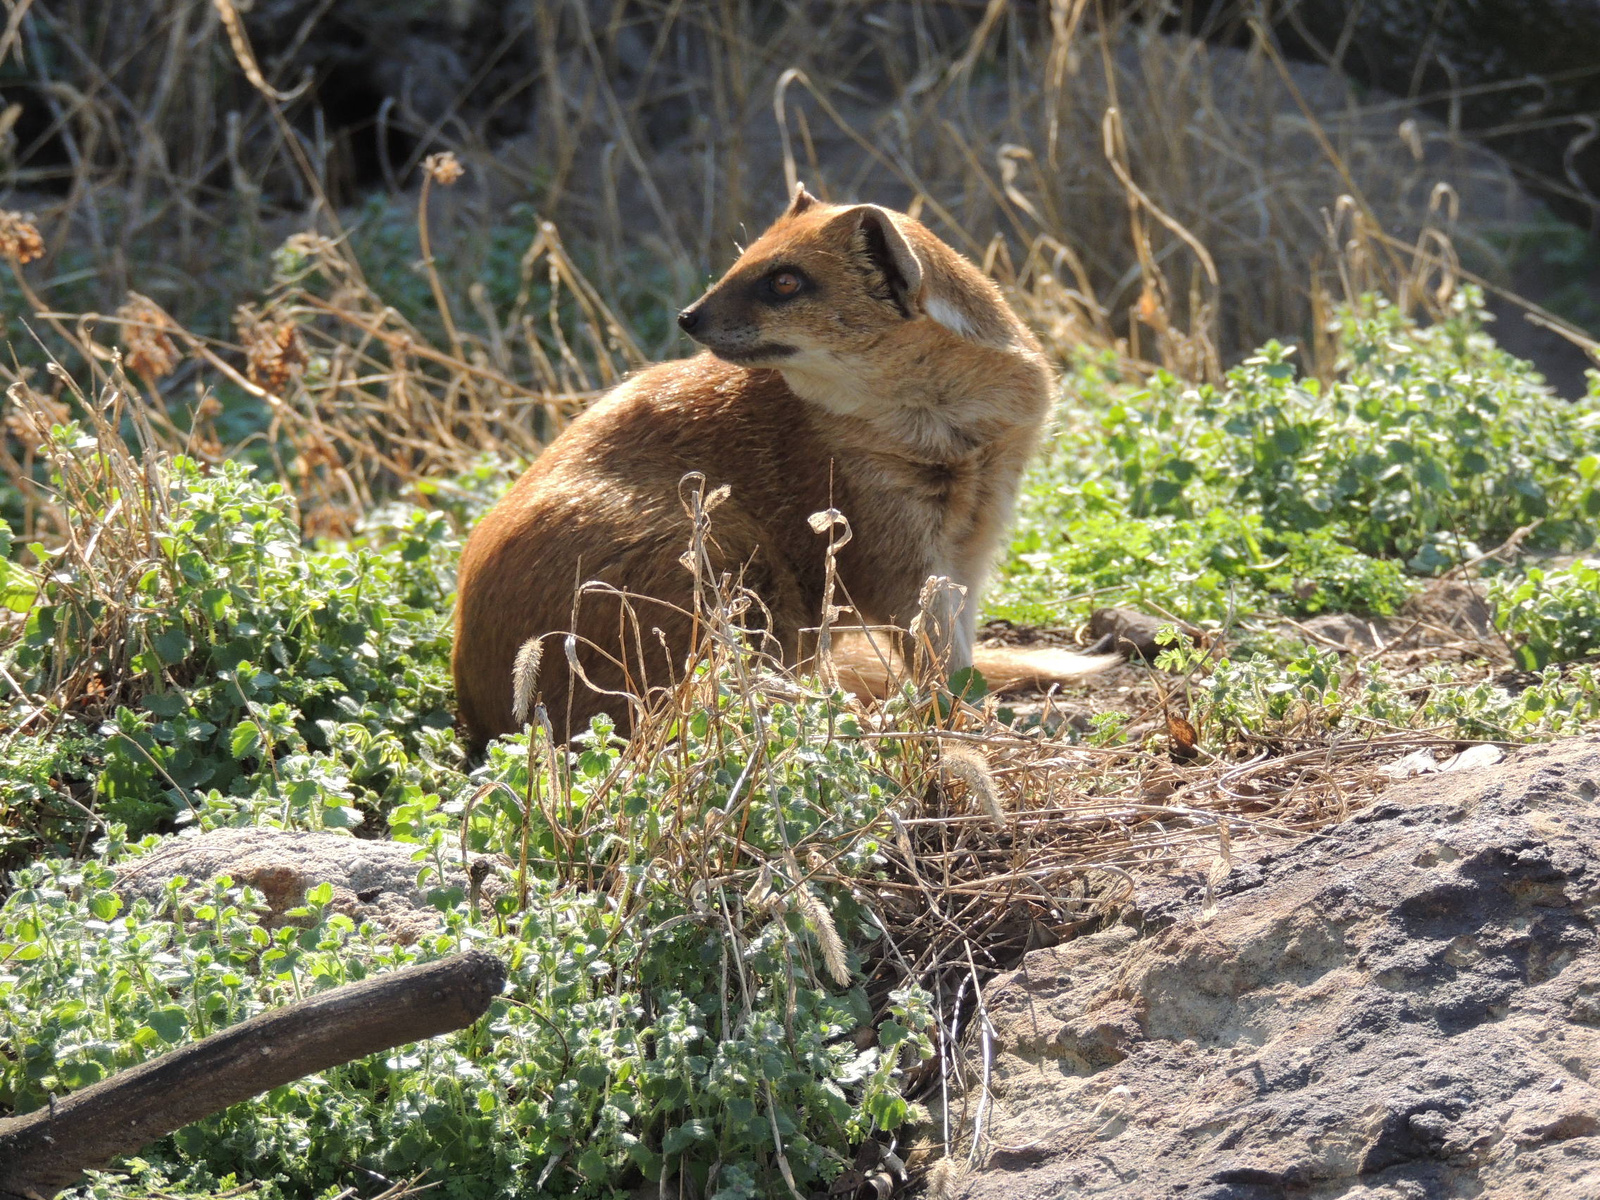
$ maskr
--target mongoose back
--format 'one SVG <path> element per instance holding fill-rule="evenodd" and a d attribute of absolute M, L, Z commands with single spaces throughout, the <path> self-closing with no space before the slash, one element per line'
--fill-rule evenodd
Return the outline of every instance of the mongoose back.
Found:
<path fill-rule="evenodd" d="M 461 562 L 453 665 L 463 723 L 474 747 L 513 728 L 513 664 L 525 641 L 544 638 L 538 685 L 558 737 L 570 737 L 603 710 L 627 728 L 629 709 L 620 692 L 674 682 L 691 647 L 693 578 L 681 561 L 692 534 L 679 483 L 691 471 L 732 490 L 712 517 L 713 567 L 739 574 L 771 614 L 767 630 L 791 664 L 803 657 L 803 630 L 817 626 L 825 596 L 825 545 L 807 519 L 831 506 L 846 515 L 854 535 L 837 555 L 838 576 L 862 623 L 904 628 L 915 617 L 926 580 L 942 575 L 966 590 L 963 605 L 946 589 L 939 621 L 948 670 L 976 664 L 993 686 L 1077 678 L 1107 662 L 1061 651 L 1008 651 L 974 647 L 979 594 L 1050 404 L 1052 376 L 1039 345 L 987 277 L 918 222 L 874 205 L 826 205 L 800 187 L 788 209 L 678 321 L 706 351 L 692 358 L 648 367 L 613 389 L 557 437 L 470 536 Z M 577 587 L 593 580 L 650 600 L 633 602 L 639 628 L 630 627 L 617 597 Z M 570 632 L 585 682 L 572 679 L 562 635 Z"/>

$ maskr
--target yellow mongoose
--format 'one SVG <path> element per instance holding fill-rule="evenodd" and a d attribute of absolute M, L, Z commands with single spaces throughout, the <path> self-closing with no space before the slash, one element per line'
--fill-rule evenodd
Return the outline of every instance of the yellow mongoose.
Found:
<path fill-rule="evenodd" d="M 904 627 L 917 615 L 919 597 L 929 576 L 943 576 L 965 589 L 965 603 L 949 588 L 936 624 L 946 629 L 947 670 L 975 663 L 995 687 L 1081 677 L 1110 662 L 1063 652 L 973 648 L 980 589 L 1013 507 L 1018 482 L 1050 405 L 1052 376 L 1036 340 L 979 270 L 910 217 L 871 205 L 837 206 L 815 200 L 801 186 L 788 209 L 705 295 L 679 315 L 680 327 L 710 352 L 648 368 L 616 387 L 559 436 L 470 535 L 461 563 L 453 666 L 465 729 L 474 746 L 514 728 L 512 664 L 527 639 L 575 631 L 578 662 L 594 687 L 572 680 L 561 637 L 543 653 L 538 685 L 559 738 L 582 731 L 591 715 L 607 710 L 626 728 L 629 711 L 616 691 L 673 683 L 690 648 L 693 577 L 680 561 L 692 537 L 679 482 L 690 471 L 732 491 L 712 520 L 714 567 L 739 574 L 770 611 L 769 632 L 792 664 L 802 656 L 802 630 L 818 625 L 825 586 L 824 544 L 807 519 L 831 506 L 846 515 L 854 536 L 837 554 L 838 577 L 863 623 Z M 634 602 L 640 630 L 628 628 L 617 597 L 574 590 L 592 579 L 661 603 Z"/>

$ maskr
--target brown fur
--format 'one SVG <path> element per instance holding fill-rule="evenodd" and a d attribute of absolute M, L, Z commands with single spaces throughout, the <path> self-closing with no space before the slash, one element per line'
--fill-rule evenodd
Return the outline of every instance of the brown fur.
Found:
<path fill-rule="evenodd" d="M 967 589 L 962 609 L 947 601 L 935 615 L 951 670 L 974 662 L 974 615 L 983 579 L 1011 513 L 1018 482 L 1048 409 L 1052 378 L 1038 345 L 989 280 L 915 220 L 871 206 L 838 207 L 815 201 L 801 189 L 790 208 L 679 321 L 711 352 L 646 369 L 617 388 L 566 429 L 473 532 L 461 563 L 454 668 L 463 719 L 474 745 L 514 728 L 512 669 L 519 647 L 529 638 L 573 629 L 583 671 L 604 691 L 670 683 L 690 646 L 693 577 L 679 561 L 692 538 L 679 483 L 688 472 L 704 472 L 708 491 L 726 483 L 732 494 L 712 515 L 714 567 L 739 574 L 771 611 L 770 632 L 790 663 L 802 656 L 802 629 L 817 625 L 823 600 L 825 540 L 808 525 L 810 515 L 834 506 L 850 520 L 854 537 L 838 554 L 839 577 L 865 623 L 905 627 L 916 617 L 924 582 L 938 574 Z M 572 680 L 560 638 L 544 652 L 538 685 L 560 737 L 577 732 L 600 710 L 627 722 L 626 704 Z M 1104 665 L 1077 655 L 977 651 L 976 662 L 994 685 L 1073 678 Z M 593 579 L 666 603 L 635 603 L 641 630 L 626 627 L 618 599 L 589 592 L 575 602 L 576 584 Z M 855 653 L 853 678 L 873 684 L 872 654 Z M 772 290 L 779 271 L 804 281 L 793 297 Z"/>

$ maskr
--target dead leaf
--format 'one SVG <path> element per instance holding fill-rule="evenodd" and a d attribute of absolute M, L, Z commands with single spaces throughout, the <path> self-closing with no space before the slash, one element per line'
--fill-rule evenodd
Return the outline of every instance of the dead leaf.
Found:
<path fill-rule="evenodd" d="M 1172 742 L 1172 752 L 1174 756 L 1183 759 L 1191 759 L 1197 756 L 1197 733 L 1194 727 L 1185 717 L 1169 712 L 1166 717 L 1168 735 Z"/>

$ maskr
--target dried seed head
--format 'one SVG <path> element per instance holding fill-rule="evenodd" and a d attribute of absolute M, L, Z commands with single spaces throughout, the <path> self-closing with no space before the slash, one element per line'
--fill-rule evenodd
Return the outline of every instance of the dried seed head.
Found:
<path fill-rule="evenodd" d="M 29 448 L 37 447 L 45 441 L 52 426 L 66 423 L 70 417 L 70 410 L 65 404 L 47 397 L 28 386 L 27 382 L 17 381 L 5 393 L 15 407 L 4 418 L 4 430 Z"/>
<path fill-rule="evenodd" d="M 832 918 L 825 905 L 802 884 L 794 889 L 792 894 L 796 907 L 812 927 L 820 947 L 825 968 L 832 979 L 841 987 L 847 987 L 851 981 L 843 944 Z"/>
<path fill-rule="evenodd" d="M 306 231 L 292 235 L 282 243 L 273 255 L 274 277 L 280 283 L 292 281 L 311 269 L 332 264 L 336 267 L 342 265 L 338 252 L 338 245 L 334 240 L 313 231 Z"/>
<path fill-rule="evenodd" d="M 956 1159 L 948 1156 L 940 1159 L 930 1169 L 927 1179 L 927 1194 L 930 1200 L 954 1200 L 963 1172 L 961 1165 Z"/>
<path fill-rule="evenodd" d="M 745 902 L 748 907 L 759 912 L 767 912 L 775 908 L 775 894 L 772 888 L 772 874 L 770 864 L 764 862 L 761 866 L 756 881 L 745 895 Z"/>
<path fill-rule="evenodd" d="M 542 641 L 537 637 L 526 640 L 519 649 L 514 661 L 513 674 L 513 710 L 516 721 L 520 725 L 527 722 L 532 709 L 543 650 Z"/>
<path fill-rule="evenodd" d="M 180 360 L 180 355 L 168 333 L 178 327 L 167 314 L 151 300 L 137 293 L 130 292 L 128 298 L 115 314 L 121 323 L 121 338 L 126 365 L 152 384 L 171 373 Z"/>
<path fill-rule="evenodd" d="M 1399 137 L 1410 153 L 1415 161 L 1422 162 L 1426 160 L 1426 152 L 1419 125 L 1415 118 L 1408 118 L 1400 123 L 1397 132 Z"/>
<path fill-rule="evenodd" d="M 1159 332 L 1167 326 L 1165 311 L 1158 296 L 1150 287 L 1146 286 L 1142 292 L 1136 306 L 1136 312 L 1140 321 Z"/>
<path fill-rule="evenodd" d="M 938 770 L 940 783 L 948 791 L 957 781 L 964 788 L 969 804 L 979 808 L 997 820 L 1005 820 L 1006 813 L 995 785 L 990 765 L 982 753 L 971 747 L 959 745 L 941 746 Z"/>
<path fill-rule="evenodd" d="M 291 471 L 298 478 L 303 480 L 309 477 L 320 467 L 337 469 L 343 465 L 340 455 L 330 441 L 312 436 L 308 438 L 300 445 L 298 454 L 291 464 Z"/>
<path fill-rule="evenodd" d="M 307 355 L 298 325 L 294 321 L 259 316 L 250 305 L 243 305 L 235 312 L 235 322 L 247 359 L 247 372 L 251 381 L 274 395 L 280 395 L 289 382 L 303 374 L 307 361 Z"/>
<path fill-rule="evenodd" d="M 359 515 L 346 506 L 331 504 L 324 504 L 303 512 L 301 520 L 302 534 L 309 539 L 323 538 L 337 540 L 347 539 L 353 534 L 359 522 Z"/>
<path fill-rule="evenodd" d="M 432 181 L 442 186 L 451 186 L 461 179 L 465 169 L 453 152 L 446 151 L 428 156 L 423 163 L 423 169 Z"/>
<path fill-rule="evenodd" d="M 44 254 L 43 240 L 31 214 L 0 210 L 0 256 L 24 264 L 39 258 Z"/>
<path fill-rule="evenodd" d="M 308 258 L 322 257 L 336 252 L 337 244 L 333 239 L 314 231 L 304 231 L 291 235 L 283 244 L 295 253 Z"/>

